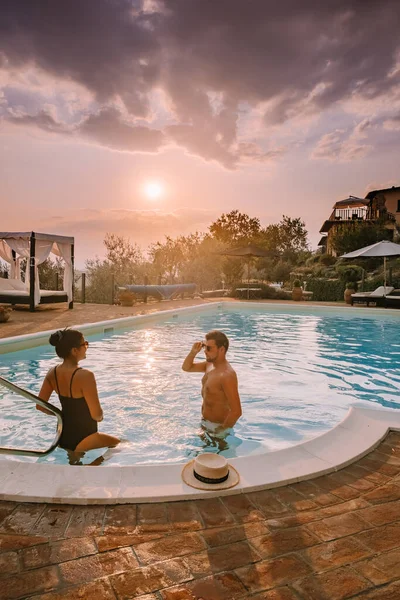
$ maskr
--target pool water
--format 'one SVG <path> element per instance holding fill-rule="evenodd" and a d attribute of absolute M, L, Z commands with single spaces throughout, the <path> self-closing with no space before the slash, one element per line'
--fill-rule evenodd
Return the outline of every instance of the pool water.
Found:
<path fill-rule="evenodd" d="M 283 448 L 323 433 L 341 421 L 352 402 L 363 401 L 393 408 L 400 408 L 400 349 L 399 320 L 394 315 L 349 317 L 348 314 L 301 311 L 250 309 L 246 307 L 187 315 L 169 316 L 164 320 L 96 336 L 86 336 L 90 343 L 86 360 L 80 364 L 95 373 L 104 414 L 99 430 L 119 436 L 124 440 L 117 452 L 111 452 L 107 464 L 144 464 L 185 462 L 201 451 L 219 452 L 228 457 L 241 456 Z M 228 438 L 222 439 L 205 434 L 200 425 L 201 395 L 201 374 L 182 372 L 181 365 L 194 342 L 203 339 L 205 332 L 219 328 L 229 336 L 230 347 L 227 357 L 238 374 L 243 415 Z M 54 439 L 55 419 L 34 410 L 31 404 L 0 387 L 2 414 L 0 421 L 1 445 L 44 448 Z M 60 362 L 51 346 L 43 346 L 1 356 L 0 375 L 37 394 L 48 368 Z M 59 448 L 50 455 L 39 460 L 51 463 L 67 463 L 67 453 Z M 83 462 L 89 462 L 103 451 L 88 452 Z M 58 407 L 58 399 L 54 393 L 51 400 Z"/>

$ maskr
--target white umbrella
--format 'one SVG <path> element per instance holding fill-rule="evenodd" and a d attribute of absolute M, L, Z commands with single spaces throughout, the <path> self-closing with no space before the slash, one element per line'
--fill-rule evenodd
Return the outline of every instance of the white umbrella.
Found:
<path fill-rule="evenodd" d="M 384 257 L 384 288 L 386 293 L 386 261 L 387 257 L 400 256 L 400 245 L 389 241 L 384 240 L 371 245 L 354 251 L 343 255 L 342 254 L 341 258 L 363 258 Z"/>

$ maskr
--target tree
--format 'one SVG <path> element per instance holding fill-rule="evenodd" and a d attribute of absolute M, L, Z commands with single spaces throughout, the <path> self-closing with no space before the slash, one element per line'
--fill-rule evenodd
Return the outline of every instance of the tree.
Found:
<path fill-rule="evenodd" d="M 109 266 L 111 271 L 115 276 L 119 283 L 124 284 L 142 280 L 144 275 L 143 271 L 144 259 L 140 247 L 136 244 L 132 244 L 129 239 L 119 235 L 107 233 L 103 242 L 106 249 L 106 262 Z"/>
<path fill-rule="evenodd" d="M 251 243 L 257 237 L 261 230 L 260 222 L 258 218 L 252 218 L 245 214 L 241 213 L 237 210 L 234 210 L 227 214 L 223 214 L 214 222 L 210 225 L 209 229 L 210 233 L 216 240 L 226 244 L 244 244 Z"/>
<path fill-rule="evenodd" d="M 40 285 L 40 289 L 51 290 L 56 290 L 56 284 L 58 278 L 58 285 L 61 286 L 63 281 L 63 277 L 64 267 L 63 262 L 61 258 L 57 257 L 53 260 L 53 259 L 49 257 L 42 263 L 38 266 L 38 270 Z"/>
<path fill-rule="evenodd" d="M 222 266 L 224 258 L 219 254 L 223 245 L 208 234 L 204 234 L 195 233 L 181 238 L 184 256 L 184 262 L 181 268 L 182 277 L 185 282 L 195 282 L 201 290 L 214 289 L 221 287 Z"/>
<path fill-rule="evenodd" d="M 175 282 L 183 262 L 183 251 L 179 239 L 175 240 L 169 236 L 166 236 L 166 240 L 164 243 L 156 242 L 149 247 L 148 253 L 151 260 L 153 268 L 157 276 L 157 279 L 161 281 L 165 278 L 166 279 L 166 283 L 171 284 Z"/>
<path fill-rule="evenodd" d="M 344 254 L 375 243 L 382 240 L 391 240 L 393 234 L 392 230 L 388 230 L 381 224 L 375 224 L 359 222 L 355 222 L 336 226 L 330 237 L 331 246 L 338 257 Z"/>
<path fill-rule="evenodd" d="M 273 272 L 273 277 L 274 281 L 279 282 L 284 282 L 282 283 L 289 281 L 292 267 L 291 267 L 290 263 L 281 260 L 277 263 Z"/>
<path fill-rule="evenodd" d="M 269 225 L 261 232 L 260 239 L 260 243 L 267 248 L 286 258 L 293 260 L 299 253 L 308 251 L 308 233 L 305 227 L 305 223 L 299 218 L 293 218 L 283 215 L 282 219 L 279 223 Z"/>

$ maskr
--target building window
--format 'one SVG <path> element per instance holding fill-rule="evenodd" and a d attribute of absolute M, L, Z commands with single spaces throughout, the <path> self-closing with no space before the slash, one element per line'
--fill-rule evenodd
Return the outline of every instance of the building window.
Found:
<path fill-rule="evenodd" d="M 397 212 L 400 212 L 400 199 L 398 199 L 397 202 Z"/>

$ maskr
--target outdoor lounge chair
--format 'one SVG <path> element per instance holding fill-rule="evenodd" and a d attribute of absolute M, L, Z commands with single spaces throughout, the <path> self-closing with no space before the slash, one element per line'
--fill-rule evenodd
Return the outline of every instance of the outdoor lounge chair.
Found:
<path fill-rule="evenodd" d="M 391 292 L 385 298 L 385 306 L 389 308 L 400 308 L 400 289 L 395 289 Z"/>
<path fill-rule="evenodd" d="M 386 306 L 385 297 L 393 291 L 395 287 L 387 286 L 380 286 L 375 290 L 371 292 L 362 292 L 356 293 L 351 295 L 351 305 L 356 304 L 366 304 L 368 307 L 370 303 L 374 303 L 377 306 Z"/>
<path fill-rule="evenodd" d="M 0 303 L 15 305 L 26 304 L 30 305 L 30 295 L 25 285 L 21 280 L 0 278 Z M 56 303 L 61 302 L 68 302 L 68 295 L 63 291 L 58 291 L 40 290 L 40 304 Z"/>

